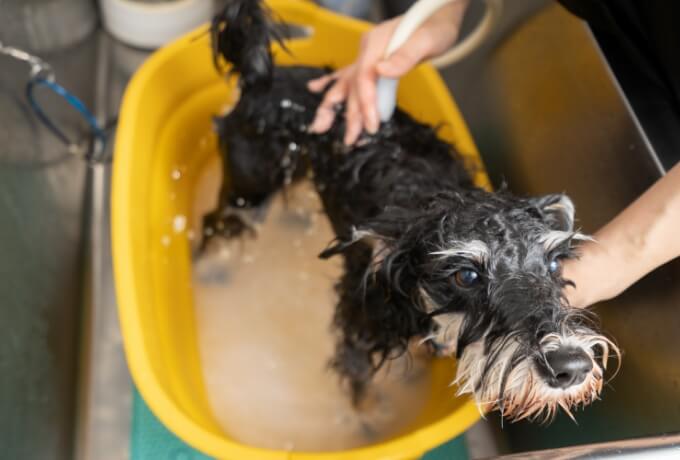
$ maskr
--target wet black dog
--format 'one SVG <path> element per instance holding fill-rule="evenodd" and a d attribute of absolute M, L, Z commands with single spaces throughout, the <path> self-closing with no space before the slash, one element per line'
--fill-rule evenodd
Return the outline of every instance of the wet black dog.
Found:
<path fill-rule="evenodd" d="M 324 69 L 305 67 L 274 67 L 269 42 L 279 39 L 266 11 L 256 0 L 231 1 L 213 23 L 212 34 L 216 63 L 223 57 L 240 76 L 241 97 L 231 113 L 218 120 L 225 179 L 218 209 L 204 219 L 205 236 L 235 237 L 248 228 L 236 209 L 257 207 L 275 192 L 297 179 L 311 176 L 338 238 L 320 256 L 325 258 L 337 255 L 344 257 L 344 275 L 337 285 L 339 300 L 334 320 L 339 336 L 333 365 L 350 384 L 357 400 L 377 369 L 389 359 L 403 353 L 414 339 L 426 342 L 441 354 L 455 355 L 458 360 L 457 380 L 462 392 L 470 392 L 485 410 L 499 409 L 510 419 L 553 415 L 559 405 L 569 412 L 570 406 L 589 403 L 599 396 L 609 352 L 619 352 L 582 313 L 567 306 L 561 291 L 568 282 L 561 277 L 560 261 L 574 256 L 574 241 L 586 237 L 573 230 L 574 208 L 568 197 L 558 194 L 535 198 L 516 197 L 504 190 L 493 194 L 475 187 L 456 150 L 438 138 L 436 131 L 400 111 L 373 136 L 364 136 L 355 148 L 343 146 L 344 122 L 340 116 L 327 134 L 317 135 L 306 131 L 323 96 L 307 91 L 306 82 L 327 73 Z"/>

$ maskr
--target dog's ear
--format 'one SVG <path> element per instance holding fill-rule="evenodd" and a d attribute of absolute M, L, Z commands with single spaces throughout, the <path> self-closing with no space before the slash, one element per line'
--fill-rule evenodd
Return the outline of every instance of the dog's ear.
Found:
<path fill-rule="evenodd" d="M 350 247 L 358 243 L 362 243 L 371 248 L 372 251 L 373 269 L 376 270 L 388 252 L 388 238 L 372 230 L 353 228 L 349 239 L 336 239 L 323 251 L 319 255 L 320 258 L 325 259 L 344 252 Z"/>
<path fill-rule="evenodd" d="M 572 200 L 564 194 L 551 194 L 545 196 L 533 199 L 533 204 L 540 214 L 543 219 L 553 230 L 566 231 L 572 231 L 574 226 L 574 215 L 575 209 Z"/>

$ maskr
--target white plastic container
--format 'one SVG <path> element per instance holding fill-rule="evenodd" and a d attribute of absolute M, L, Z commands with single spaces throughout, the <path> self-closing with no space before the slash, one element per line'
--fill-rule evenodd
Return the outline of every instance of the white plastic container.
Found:
<path fill-rule="evenodd" d="M 100 0 L 104 26 L 116 38 L 130 45 L 147 49 L 157 48 L 175 39 L 205 22 L 210 20 L 214 11 L 213 0 Z"/>

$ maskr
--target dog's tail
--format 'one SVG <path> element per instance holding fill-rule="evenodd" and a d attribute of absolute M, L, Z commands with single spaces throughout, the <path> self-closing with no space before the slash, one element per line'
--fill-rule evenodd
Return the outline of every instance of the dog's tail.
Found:
<path fill-rule="evenodd" d="M 267 87 L 272 82 L 273 62 L 270 46 L 273 39 L 281 44 L 281 37 L 277 32 L 271 20 L 269 11 L 261 0 L 228 0 L 222 11 L 215 16 L 212 22 L 211 31 L 213 58 L 216 68 L 221 71 L 220 57 L 224 58 L 231 66 L 230 72 L 238 73 L 241 77 L 240 82 L 241 87 L 245 89 L 252 89 L 260 86 Z"/>

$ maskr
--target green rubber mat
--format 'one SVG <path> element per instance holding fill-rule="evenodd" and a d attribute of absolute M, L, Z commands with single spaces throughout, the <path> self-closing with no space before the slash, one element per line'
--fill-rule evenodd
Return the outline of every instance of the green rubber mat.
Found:
<path fill-rule="evenodd" d="M 205 455 L 190 447 L 165 428 L 163 424 L 155 417 L 136 390 L 135 390 L 133 403 L 130 446 L 130 460 L 212 460 L 212 458 Z M 422 460 L 468 460 L 467 449 L 462 435 L 427 453 Z"/>

